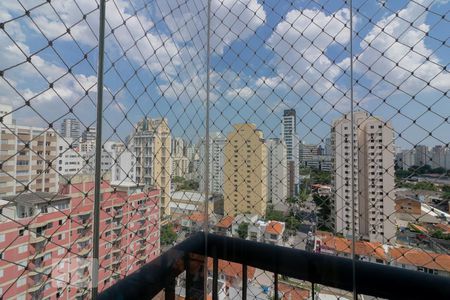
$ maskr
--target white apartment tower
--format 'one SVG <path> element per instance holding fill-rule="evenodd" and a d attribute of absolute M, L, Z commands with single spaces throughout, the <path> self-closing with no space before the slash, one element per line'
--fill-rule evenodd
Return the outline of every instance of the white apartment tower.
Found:
<path fill-rule="evenodd" d="M 224 150 L 227 140 L 225 136 L 219 132 L 215 132 L 210 135 L 210 145 L 209 149 L 210 153 L 209 158 L 209 190 L 210 194 L 219 194 L 223 195 L 224 191 Z M 201 170 L 205 170 L 206 165 L 205 161 L 206 157 L 204 143 L 200 148 L 200 162 L 202 165 Z M 203 175 L 206 172 L 201 172 L 200 177 L 200 186 L 199 190 L 203 193 L 205 186 L 205 181 Z"/>
<path fill-rule="evenodd" d="M 287 154 L 286 156 L 287 148 L 285 143 L 282 139 L 274 138 L 267 141 L 268 157 L 268 203 L 272 204 L 275 210 L 282 211 L 287 211 L 288 207 L 286 204 L 286 199 L 288 194 L 287 171 Z"/>
<path fill-rule="evenodd" d="M 68 136 L 64 138 L 59 138 L 57 143 L 58 151 L 57 168 L 58 174 L 65 176 L 68 175 L 75 175 L 83 172 L 86 165 L 85 159 L 82 154 L 79 150 L 79 148 L 73 147 L 74 140 Z"/>
<path fill-rule="evenodd" d="M 127 146 L 122 143 L 117 143 L 112 146 L 111 156 L 113 160 L 113 164 L 111 168 L 111 182 L 116 184 L 131 183 L 136 183 L 136 158 L 134 154 Z"/>
<path fill-rule="evenodd" d="M 299 143 L 300 141 L 297 135 L 296 113 L 295 109 L 289 109 L 284 111 L 282 122 L 282 139 L 286 142 L 287 154 L 288 182 L 288 196 L 292 196 L 298 194 L 299 184 Z"/>
<path fill-rule="evenodd" d="M 354 197 L 355 227 L 357 238 L 367 239 L 371 241 L 378 241 L 382 243 L 395 243 L 396 225 L 394 211 L 394 202 L 395 198 L 394 187 L 394 146 L 392 126 L 389 122 L 385 123 L 379 118 L 370 116 L 364 112 L 354 112 L 354 137 L 351 136 L 351 115 L 349 114 L 333 122 L 332 131 L 332 141 L 334 157 L 333 167 L 334 171 L 334 189 L 335 197 L 334 206 L 336 232 L 348 237 L 352 236 L 352 197 Z M 352 194 L 352 162 L 354 179 L 353 185 L 354 189 Z M 352 137 L 354 144 L 354 155 L 352 160 Z"/>
<path fill-rule="evenodd" d="M 72 139 L 72 142 L 78 143 L 81 135 L 80 128 L 80 123 L 77 119 L 73 118 L 65 118 L 61 124 L 61 135 L 62 137 L 67 139 L 68 138 Z"/>
<path fill-rule="evenodd" d="M 171 150 L 172 164 L 172 176 L 185 177 L 189 173 L 188 171 L 189 165 L 189 161 L 186 155 L 186 142 L 182 138 L 178 137 L 174 137 L 172 140 Z"/>
<path fill-rule="evenodd" d="M 96 136 L 96 127 L 92 126 L 87 128 L 86 129 L 82 135 L 82 142 L 95 142 Z"/>

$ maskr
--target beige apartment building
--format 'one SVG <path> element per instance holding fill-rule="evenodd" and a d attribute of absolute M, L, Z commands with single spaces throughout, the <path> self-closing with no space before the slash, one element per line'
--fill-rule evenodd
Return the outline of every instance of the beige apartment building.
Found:
<path fill-rule="evenodd" d="M 3 104 L 1 107 L 2 122 L 0 124 L 0 160 L 1 164 L 0 177 L 0 196 L 16 195 L 27 189 L 34 192 L 56 192 L 58 188 L 57 163 L 56 159 L 57 153 L 57 134 L 53 129 L 24 126 L 14 124 L 11 113 L 12 107 Z"/>
<path fill-rule="evenodd" d="M 354 155 L 353 159 L 354 169 L 354 193 L 355 227 L 357 238 L 384 243 L 395 243 L 396 224 L 394 210 L 395 205 L 394 180 L 394 149 L 393 130 L 391 124 L 376 117 L 370 116 L 364 112 L 354 112 Z M 348 114 L 334 122 L 332 128 L 332 144 L 334 156 L 333 164 L 334 178 L 335 208 L 334 206 L 336 232 L 348 237 L 352 236 L 352 214 L 351 209 L 352 199 L 351 178 L 352 174 L 351 115 Z"/>
<path fill-rule="evenodd" d="M 256 214 L 260 216 L 264 216 L 266 212 L 267 200 L 268 195 L 267 176 L 268 172 L 267 163 L 267 150 L 262 131 L 258 130 L 255 124 L 244 123 L 234 125 L 234 129 L 227 137 L 227 142 L 225 146 L 224 169 L 224 214 L 234 216 L 238 214 Z"/>
<path fill-rule="evenodd" d="M 131 139 L 131 143 L 134 154 L 136 158 L 136 182 L 162 190 L 161 191 L 161 212 L 167 216 L 170 212 L 169 204 L 171 191 L 170 179 L 172 171 L 171 150 L 171 135 L 169 126 L 166 118 L 159 118 L 155 119 L 145 118 L 137 124 L 136 130 Z"/>

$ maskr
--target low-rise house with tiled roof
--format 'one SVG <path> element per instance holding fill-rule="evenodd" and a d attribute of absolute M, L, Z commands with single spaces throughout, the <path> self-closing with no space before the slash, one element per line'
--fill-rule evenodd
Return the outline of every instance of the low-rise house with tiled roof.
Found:
<path fill-rule="evenodd" d="M 450 255 L 445 254 L 435 253 L 424 251 L 420 249 L 407 248 L 403 247 L 394 247 L 389 249 L 390 264 L 394 266 L 412 270 L 419 271 L 431 274 L 446 276 L 450 276 Z"/>
<path fill-rule="evenodd" d="M 190 215 L 182 216 L 180 224 L 184 230 L 192 232 L 199 231 L 204 225 L 206 218 L 205 219 L 205 214 L 201 212 L 195 212 Z"/>
<path fill-rule="evenodd" d="M 285 224 L 284 222 L 274 221 L 268 221 L 265 227 L 264 238 L 264 242 L 269 244 L 278 245 L 282 245 L 283 243 L 282 239 L 285 229 Z"/>
<path fill-rule="evenodd" d="M 316 236 L 316 247 L 315 251 L 317 252 L 339 256 L 344 257 L 351 258 L 352 252 L 352 241 L 348 239 L 331 235 Z M 386 246 L 379 242 L 357 241 L 355 243 L 355 254 L 360 260 L 365 261 L 380 263 L 386 263 Z"/>
<path fill-rule="evenodd" d="M 450 276 L 450 255 L 425 251 L 417 248 L 395 247 L 384 245 L 378 242 L 356 241 L 355 255 L 360 260 L 385 264 L 406 269 L 444 276 Z M 326 234 L 317 234 L 315 251 L 321 253 L 334 255 L 349 258 L 351 258 L 352 252 L 352 241 L 348 239 L 340 237 L 336 237 L 328 233 Z"/>
<path fill-rule="evenodd" d="M 232 227 L 234 219 L 234 217 L 230 216 L 224 216 L 224 217 L 220 219 L 218 223 L 214 226 L 214 232 L 217 234 L 225 236 L 232 236 Z"/>
<path fill-rule="evenodd" d="M 218 262 L 218 280 L 225 282 L 225 286 L 227 287 L 242 288 L 242 282 L 243 274 L 242 272 L 243 268 L 241 264 L 219 259 Z M 247 280 L 250 281 L 254 279 L 256 268 L 249 266 L 247 269 Z M 212 276 L 213 268 L 213 259 L 208 257 L 208 268 L 209 276 L 213 277 Z"/>

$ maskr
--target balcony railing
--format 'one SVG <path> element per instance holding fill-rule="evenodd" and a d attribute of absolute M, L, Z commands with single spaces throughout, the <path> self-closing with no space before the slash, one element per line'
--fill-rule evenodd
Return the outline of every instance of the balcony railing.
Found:
<path fill-rule="evenodd" d="M 261 243 L 235 238 L 212 234 L 206 234 L 207 242 L 205 246 L 205 236 L 202 232 L 192 236 L 170 249 L 153 261 L 145 265 L 136 272 L 121 280 L 100 294 L 98 299 L 151 299 L 164 290 L 165 299 L 176 299 L 175 285 L 176 277 L 185 271 L 185 299 L 200 299 L 207 295 L 219 300 L 218 280 L 219 268 L 219 260 L 229 261 L 240 265 L 242 274 L 241 293 L 240 299 L 247 299 L 247 269 L 251 267 L 270 272 L 273 276 L 273 299 L 281 299 L 282 295 L 279 289 L 279 278 L 285 276 L 309 283 L 311 299 L 315 299 L 317 290 L 324 287 L 334 288 L 352 293 L 357 296 L 361 295 L 376 297 L 384 299 L 450 299 L 450 279 L 445 277 L 437 276 L 390 266 L 360 261 L 354 261 L 350 259 Z M 208 258 L 212 259 L 212 286 L 204 291 L 205 260 L 204 256 L 205 250 Z"/>

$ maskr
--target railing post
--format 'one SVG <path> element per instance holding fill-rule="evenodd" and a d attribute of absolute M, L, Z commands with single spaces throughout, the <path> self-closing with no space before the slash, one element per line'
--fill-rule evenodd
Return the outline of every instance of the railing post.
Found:
<path fill-rule="evenodd" d="M 276 300 L 280 299 L 278 297 L 278 273 L 274 273 L 274 299 Z"/>
<path fill-rule="evenodd" d="M 212 289 L 212 299 L 214 300 L 218 300 L 218 264 L 217 251 L 215 247 L 213 249 L 213 270 Z"/>
<path fill-rule="evenodd" d="M 175 300 L 175 293 L 176 279 L 174 278 L 170 278 L 167 283 L 165 289 L 165 300 Z"/>
<path fill-rule="evenodd" d="M 203 299 L 205 294 L 204 288 L 206 279 L 204 275 L 206 274 L 205 267 L 205 260 L 203 256 L 191 253 L 186 255 L 185 259 L 186 271 L 186 300 L 194 300 Z"/>
<path fill-rule="evenodd" d="M 242 266 L 242 274 L 243 272 L 242 281 L 243 279 L 242 286 L 242 300 L 246 300 L 247 298 L 247 266 L 248 265 L 244 264 Z"/>

